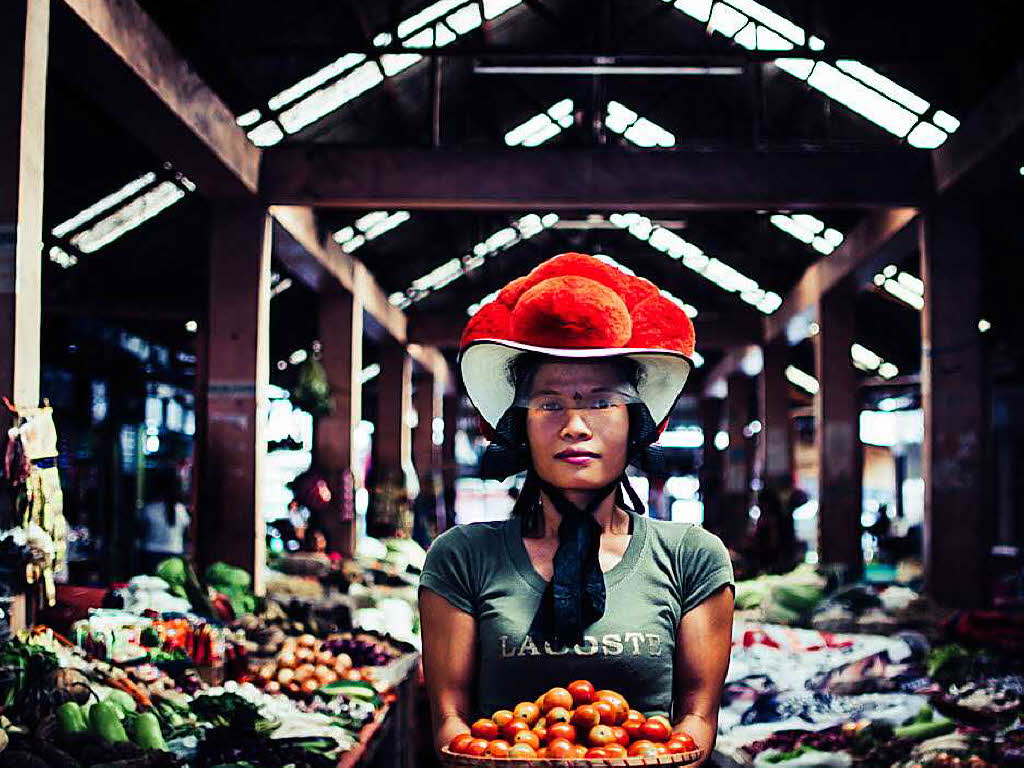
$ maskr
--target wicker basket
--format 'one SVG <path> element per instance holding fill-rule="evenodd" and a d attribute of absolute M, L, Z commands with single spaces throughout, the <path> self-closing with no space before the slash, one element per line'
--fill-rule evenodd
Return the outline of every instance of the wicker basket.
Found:
<path fill-rule="evenodd" d="M 702 757 L 701 750 L 650 757 L 604 758 L 590 759 L 532 759 L 498 758 L 486 756 L 478 757 L 453 753 L 446 746 L 441 749 L 440 757 L 442 765 L 446 768 L 507 768 L 511 762 L 519 766 L 537 766 L 537 768 L 620 768 L 642 766 L 657 766 L 657 768 L 670 768 L 694 763 Z"/>

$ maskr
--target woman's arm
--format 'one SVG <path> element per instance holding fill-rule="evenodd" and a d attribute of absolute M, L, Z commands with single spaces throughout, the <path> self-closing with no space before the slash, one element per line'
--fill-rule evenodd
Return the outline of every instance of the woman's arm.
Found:
<path fill-rule="evenodd" d="M 435 746 L 438 750 L 456 735 L 470 731 L 468 721 L 471 715 L 472 686 L 475 669 L 475 620 L 473 616 L 455 607 L 444 598 L 429 589 L 421 588 L 419 592 L 424 677 L 432 715 Z"/>
<path fill-rule="evenodd" d="M 694 767 L 702 764 L 710 754 L 715 742 L 721 694 L 730 659 L 734 596 L 730 588 L 724 586 L 695 608 L 686 613 L 680 622 L 677 633 L 673 699 L 673 730 L 685 732 L 692 736 L 706 757 Z"/>

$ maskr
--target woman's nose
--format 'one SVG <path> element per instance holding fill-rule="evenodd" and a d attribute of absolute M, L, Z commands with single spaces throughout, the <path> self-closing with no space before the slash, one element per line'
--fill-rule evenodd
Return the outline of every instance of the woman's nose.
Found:
<path fill-rule="evenodd" d="M 568 409 L 568 418 L 561 432 L 562 436 L 567 439 L 580 439 L 589 437 L 592 433 L 583 415 L 584 411 L 581 409 Z"/>

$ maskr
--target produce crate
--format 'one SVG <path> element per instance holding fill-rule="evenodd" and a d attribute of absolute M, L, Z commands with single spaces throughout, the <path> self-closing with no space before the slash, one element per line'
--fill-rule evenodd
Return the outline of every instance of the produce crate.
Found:
<path fill-rule="evenodd" d="M 646 766 L 661 768 L 669 768 L 691 764 L 702 758 L 702 750 L 651 757 L 602 758 L 592 759 L 527 759 L 480 757 L 451 753 L 447 746 L 442 748 L 440 756 L 442 765 L 446 768 L 507 768 L 511 765 L 520 766 L 536 766 L 536 768 L 620 768 Z"/>

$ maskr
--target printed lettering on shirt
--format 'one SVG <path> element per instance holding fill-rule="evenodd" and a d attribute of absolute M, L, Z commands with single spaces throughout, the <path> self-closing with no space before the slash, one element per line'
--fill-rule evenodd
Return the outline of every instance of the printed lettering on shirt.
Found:
<path fill-rule="evenodd" d="M 528 634 L 524 638 L 518 654 L 520 656 L 530 655 L 533 656 L 539 656 L 541 654 L 533 640 Z"/>
<path fill-rule="evenodd" d="M 594 655 L 598 652 L 599 648 L 598 644 L 595 638 L 586 634 L 584 637 L 584 643 L 587 649 L 588 650 L 583 650 L 579 644 L 574 645 L 574 650 L 577 655 L 588 656 Z"/>
<path fill-rule="evenodd" d="M 668 644 L 666 638 L 654 633 L 627 632 L 605 634 L 599 638 L 589 635 L 584 635 L 582 643 L 576 644 L 570 647 L 560 646 L 525 635 L 520 639 L 514 636 L 506 635 L 499 635 L 499 651 L 501 659 L 530 656 L 564 656 L 568 654 L 582 657 L 599 655 L 604 656 L 638 656 L 661 657 L 663 648 Z"/>
<path fill-rule="evenodd" d="M 544 651 L 544 655 L 559 656 L 564 655 L 570 652 L 569 648 L 563 646 L 560 650 L 556 651 L 547 640 L 543 643 Z M 503 645 L 504 643 L 504 636 L 503 639 Z"/>
<path fill-rule="evenodd" d="M 605 655 L 620 655 L 623 651 L 623 646 L 620 634 L 605 634 L 602 639 L 603 650 Z"/>

